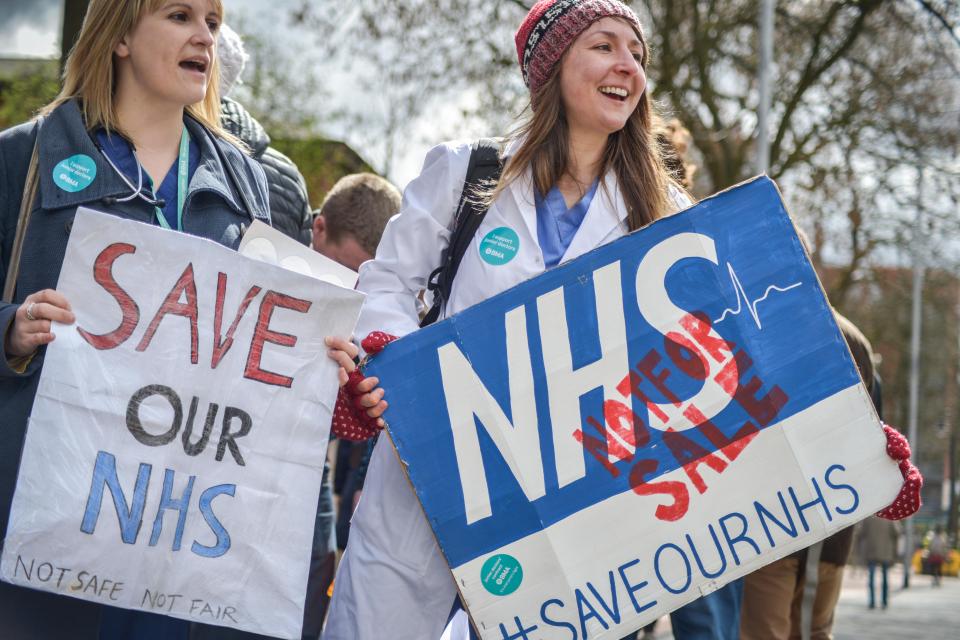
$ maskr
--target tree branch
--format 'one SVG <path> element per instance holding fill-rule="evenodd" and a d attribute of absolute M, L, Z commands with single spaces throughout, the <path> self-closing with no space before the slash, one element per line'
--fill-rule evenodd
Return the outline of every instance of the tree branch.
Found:
<path fill-rule="evenodd" d="M 918 0 L 919 5 L 927 12 L 938 22 L 942 25 L 949 36 L 960 46 L 960 37 L 957 33 L 957 26 L 950 23 L 949 19 L 940 10 L 935 7 L 927 0 Z"/>
<path fill-rule="evenodd" d="M 861 33 L 867 16 L 880 6 L 882 0 L 866 0 L 857 4 L 860 10 L 859 14 L 847 33 L 841 45 L 821 63 L 817 64 L 823 40 L 830 30 L 833 23 L 846 3 L 840 3 L 832 5 L 826 17 L 815 33 L 811 52 L 803 71 L 791 98 L 787 101 L 782 118 L 770 150 L 771 164 L 779 156 L 784 137 L 789 126 L 791 117 L 800 104 L 807 90 L 851 48 Z"/>

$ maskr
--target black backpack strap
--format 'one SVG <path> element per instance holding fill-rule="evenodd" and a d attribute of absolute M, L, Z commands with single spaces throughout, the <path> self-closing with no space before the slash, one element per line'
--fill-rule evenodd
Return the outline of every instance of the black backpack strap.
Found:
<path fill-rule="evenodd" d="M 449 298 L 455 276 L 465 253 L 487 212 L 487 207 L 476 199 L 475 193 L 480 189 L 487 189 L 498 181 L 502 170 L 502 160 L 500 156 L 501 139 L 491 138 L 484 138 L 475 142 L 472 147 L 465 180 L 455 216 L 455 223 L 448 246 L 443 252 L 440 265 L 430 274 L 427 287 L 433 294 L 433 304 L 419 325 L 424 327 L 436 321 L 443 306 Z"/>

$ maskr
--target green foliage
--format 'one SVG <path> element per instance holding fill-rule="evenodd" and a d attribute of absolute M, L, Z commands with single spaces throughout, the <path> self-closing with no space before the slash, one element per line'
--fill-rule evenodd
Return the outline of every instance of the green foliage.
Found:
<path fill-rule="evenodd" d="M 33 117 L 40 108 L 52 101 L 59 91 L 60 85 L 56 78 L 41 74 L 26 74 L 0 80 L 0 130 L 7 128 L 26 121 Z"/>
<path fill-rule="evenodd" d="M 374 172 L 370 165 L 346 144 L 336 141 L 319 138 L 310 139 L 272 139 L 272 146 L 291 158 L 305 177 L 312 208 L 315 209 L 319 207 L 325 195 L 337 180 L 346 175 L 361 172 Z"/>

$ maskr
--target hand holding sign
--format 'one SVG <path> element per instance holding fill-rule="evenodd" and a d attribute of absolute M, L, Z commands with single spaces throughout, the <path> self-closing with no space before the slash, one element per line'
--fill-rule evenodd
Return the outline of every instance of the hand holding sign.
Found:
<path fill-rule="evenodd" d="M 341 388 L 331 430 L 337 437 L 354 441 L 366 440 L 376 435 L 386 424 L 381 417 L 388 406 L 384 399 L 384 390 L 376 387 L 380 380 L 375 377 L 365 378 L 360 368 L 355 368 L 347 353 L 340 351 L 338 357 L 341 364 Z M 397 337 L 379 331 L 370 334 L 362 342 L 362 346 L 367 355 L 367 360 L 378 353 L 390 342 Z"/>
<path fill-rule="evenodd" d="M 27 296 L 16 312 L 14 321 L 5 338 L 4 350 L 8 359 L 28 356 L 36 351 L 38 347 L 53 341 L 55 336 L 51 329 L 52 323 L 72 324 L 75 319 L 70 305 L 66 298 L 55 290 L 45 289 Z"/>

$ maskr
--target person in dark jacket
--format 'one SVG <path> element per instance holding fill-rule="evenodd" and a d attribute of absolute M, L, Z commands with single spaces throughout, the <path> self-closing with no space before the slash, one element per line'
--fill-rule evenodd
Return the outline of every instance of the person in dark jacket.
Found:
<path fill-rule="evenodd" d="M 264 171 L 269 189 L 269 203 L 273 227 L 304 245 L 309 245 L 312 216 L 305 179 L 291 159 L 271 146 L 271 139 L 259 122 L 239 103 L 225 96 L 221 101 L 221 117 L 224 128 L 248 146 L 254 159 L 260 163 Z"/>
<path fill-rule="evenodd" d="M 4 539 L 30 409 L 37 389 L 47 344 L 54 340 L 51 322 L 73 323 L 70 302 L 55 289 L 77 207 L 88 206 L 127 219 L 204 237 L 234 249 L 253 219 L 270 223 L 267 185 L 262 168 L 242 151 L 237 140 L 220 125 L 218 60 L 214 43 L 223 15 L 221 0 L 185 0 L 172 5 L 158 0 L 117 4 L 109 0 L 91 0 L 76 44 L 66 62 L 63 90 L 38 119 L 0 132 L 0 280 L 5 284 L 0 314 L 4 351 L 0 367 L 0 425 L 4 433 L 0 446 L 0 539 Z M 5 640 L 88 639 L 180 640 L 187 638 L 191 627 L 185 621 L 143 612 L 123 610 L 0 583 L 0 634 Z M 340 384 L 345 385 L 358 349 L 343 338 L 329 338 L 330 355 L 341 365 Z M 356 402 L 338 397 L 337 414 L 357 417 Z M 365 420 L 380 416 L 386 403 L 366 405 Z M 38 183 L 35 192 L 24 189 L 31 166 L 35 166 Z M 352 388 L 353 395 L 368 392 L 374 385 L 368 379 Z M 26 202 L 30 225 L 20 223 L 21 201 Z M 16 241 L 18 226 L 26 230 L 22 244 Z"/>
<path fill-rule="evenodd" d="M 260 123 L 238 102 L 228 97 L 233 87 L 238 83 L 248 58 L 239 35 L 227 25 L 222 25 L 218 37 L 218 56 L 221 62 L 220 70 L 221 86 L 221 117 L 224 128 L 243 142 L 250 150 L 252 157 L 260 163 L 264 170 L 269 188 L 269 199 L 273 226 L 288 236 L 305 245 L 310 244 L 312 216 L 305 179 L 293 161 L 271 145 L 271 138 Z"/>
<path fill-rule="evenodd" d="M 359 173 L 345 176 L 339 179 L 326 195 L 320 209 L 314 213 L 312 246 L 315 250 L 329 258 L 357 272 L 362 263 L 373 259 L 382 235 L 389 219 L 399 211 L 402 197 L 398 189 L 384 178 L 370 173 Z"/>
<path fill-rule="evenodd" d="M 0 325 L 4 338 L 4 356 L 0 362 L 0 400 L 3 437 L 0 452 L 0 538 L 4 538 L 27 421 L 44 361 L 45 346 L 54 339 L 50 322 L 73 323 L 70 302 L 55 290 L 74 216 L 79 206 L 90 206 L 123 218 L 166 227 L 236 248 L 244 230 L 255 218 L 269 222 L 267 187 L 261 167 L 242 152 L 220 126 L 216 34 L 224 12 L 220 0 L 186 0 L 173 6 L 159 1 L 117 3 L 110 0 L 91 0 L 78 40 L 66 62 L 63 90 L 38 119 L 0 133 L 0 279 L 13 294 L 0 304 Z M 100 615 L 104 616 L 107 637 L 184 638 L 186 624 L 178 620 L 145 614 L 131 614 L 73 599 L 0 583 L 0 634 L 6 640 L 61 638 L 97 638 Z M 31 214 L 19 257 L 13 255 L 21 202 L 25 197 Z M 33 150 L 37 149 L 37 187 L 35 196 L 24 189 Z"/>

